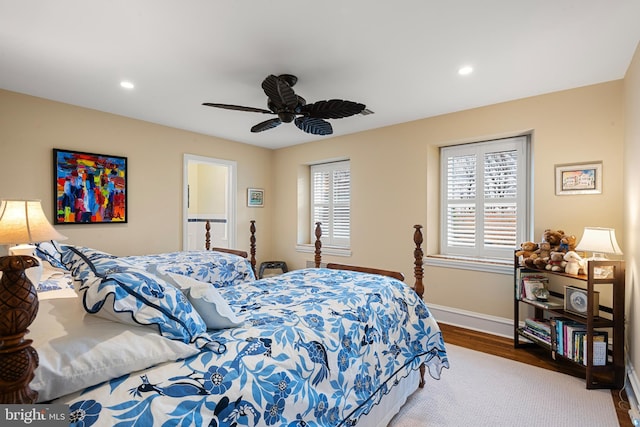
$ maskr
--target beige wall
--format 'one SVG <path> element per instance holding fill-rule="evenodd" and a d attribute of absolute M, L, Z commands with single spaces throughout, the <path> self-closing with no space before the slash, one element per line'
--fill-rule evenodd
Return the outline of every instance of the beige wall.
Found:
<path fill-rule="evenodd" d="M 627 325 L 626 332 L 628 340 L 631 364 L 635 367 L 635 387 L 639 387 L 638 369 L 640 369 L 640 342 L 637 338 L 640 331 L 640 314 L 638 310 L 640 305 L 640 193 L 638 189 L 640 181 L 640 169 L 637 164 L 640 156 L 640 43 L 625 77 L 625 94 L 626 138 L 624 157 L 625 201 L 625 244 L 623 248 L 625 254 L 627 273 L 626 277 L 627 295 Z M 640 390 L 636 388 L 636 398 Z"/>
<path fill-rule="evenodd" d="M 271 227 L 271 210 L 267 207 L 260 209 L 246 207 L 246 188 L 251 187 L 262 187 L 269 195 L 273 190 L 271 179 L 271 165 L 272 151 L 248 145 L 210 137 L 105 113 L 0 90 L 0 198 L 40 198 L 46 214 L 52 220 L 53 186 L 52 148 L 59 148 L 127 156 L 129 169 L 128 206 L 129 223 L 125 224 L 91 225 L 57 225 L 58 230 L 69 238 L 70 243 L 100 248 L 119 255 L 174 251 L 182 248 L 182 217 L 183 157 L 184 153 L 237 161 L 238 248 L 249 249 L 249 219 L 256 219 L 258 231 L 259 256 L 270 257 Z"/>
<path fill-rule="evenodd" d="M 346 157 L 352 160 L 352 256 L 348 258 L 325 256 L 323 260 L 382 267 L 402 271 L 410 278 L 412 274 L 412 226 L 417 223 L 426 225 L 426 254 L 437 253 L 439 208 L 438 201 L 438 146 L 533 131 L 535 193 L 534 198 L 535 239 L 539 240 L 544 228 L 559 228 L 580 237 L 584 226 L 604 226 L 623 230 L 623 178 L 622 169 L 624 133 L 623 116 L 623 82 L 617 81 L 608 83 L 524 99 L 297 146 L 276 150 L 274 160 L 274 184 L 277 189 L 274 228 L 274 252 L 297 269 L 313 256 L 295 251 L 297 214 L 299 201 L 296 185 L 298 166 L 329 158 Z M 426 300 L 430 303 L 505 318 L 512 318 L 512 276 L 435 267 L 428 267 L 425 274 Z M 596 161 L 603 161 L 603 193 L 599 195 L 555 196 L 554 164 Z M 624 244 L 624 234 L 620 233 L 620 239 Z"/>
<path fill-rule="evenodd" d="M 425 253 L 437 253 L 438 193 L 438 146 L 533 131 L 535 193 L 534 197 L 535 237 L 546 227 L 560 228 L 580 236 L 584 226 L 609 226 L 623 231 L 623 205 L 627 197 L 627 233 L 619 233 L 620 242 L 629 257 L 637 257 L 637 251 L 630 241 L 638 241 L 639 228 L 635 185 L 639 172 L 631 160 L 626 166 L 627 191 L 623 186 L 623 159 L 637 159 L 640 148 L 638 124 L 627 121 L 627 152 L 624 147 L 623 106 L 629 117 L 639 117 L 640 109 L 638 54 L 625 80 L 519 100 L 273 151 L 0 90 L 0 197 L 42 198 L 45 213 L 52 211 L 52 147 L 128 156 L 129 162 L 129 224 L 57 227 L 72 243 L 97 247 L 121 255 L 179 250 L 181 246 L 182 162 L 184 153 L 238 161 L 238 247 L 248 240 L 247 224 L 250 219 L 258 220 L 258 260 L 283 259 L 293 268 L 301 268 L 313 255 L 297 252 L 299 214 L 305 194 L 298 194 L 298 179 L 303 166 L 323 159 L 350 158 L 352 167 L 352 257 L 325 256 L 325 260 L 382 267 L 402 271 L 411 281 L 413 224 L 426 225 Z M 507 319 L 512 315 L 512 277 L 507 275 L 428 267 L 425 276 L 426 298 L 429 303 Z M 554 164 L 603 160 L 604 178 L 602 195 L 576 196 L 554 196 Z M 265 208 L 246 208 L 246 187 L 265 188 Z M 628 262 L 632 282 L 637 276 L 637 262 Z M 630 330 L 638 330 L 638 317 L 632 309 Z M 637 284 L 631 284 L 631 299 L 637 307 Z M 637 359 L 640 351 L 633 347 Z"/>

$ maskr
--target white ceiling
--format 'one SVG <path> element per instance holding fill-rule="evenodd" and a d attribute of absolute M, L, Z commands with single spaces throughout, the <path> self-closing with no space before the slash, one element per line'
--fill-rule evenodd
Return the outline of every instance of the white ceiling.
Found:
<path fill-rule="evenodd" d="M 319 0 L 315 1 L 295 0 L 120 0 L 98 1 L 76 0 L 0 0 L 0 88 L 264 147 L 279 148 L 324 138 L 306 134 L 290 123 L 253 135 L 249 127 L 273 116 L 203 107 L 202 101 L 266 108 L 266 96 L 259 85 L 268 74 L 294 73 L 300 79 L 294 89 L 309 102 L 337 97 L 363 103 L 376 114 L 331 120 L 336 136 L 505 101 L 623 78 L 640 38 L 640 0 Z M 472 65 L 476 72 L 464 78 L 456 70 L 464 65 Z M 122 79 L 135 83 L 135 90 L 125 90 L 118 85 Z"/>

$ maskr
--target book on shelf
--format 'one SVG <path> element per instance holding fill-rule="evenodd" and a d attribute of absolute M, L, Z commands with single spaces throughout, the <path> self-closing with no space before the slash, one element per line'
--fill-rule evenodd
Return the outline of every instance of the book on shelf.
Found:
<path fill-rule="evenodd" d="M 551 345 L 551 334 L 549 321 L 545 319 L 536 319 L 526 318 L 524 326 L 520 330 L 528 337 L 532 337 L 540 341 L 542 341 L 550 345 Z"/>
<path fill-rule="evenodd" d="M 561 309 L 564 307 L 564 303 L 563 299 L 556 297 L 550 296 L 548 300 L 544 301 L 543 300 L 539 300 L 534 297 L 534 299 L 524 298 L 522 300 L 532 305 L 542 308 L 551 310 L 556 309 Z"/>
<path fill-rule="evenodd" d="M 525 321 L 525 326 L 530 329 L 543 333 L 550 336 L 551 330 L 550 321 L 547 319 L 542 319 L 527 318 Z"/>
<path fill-rule="evenodd" d="M 558 354 L 564 355 L 564 327 L 566 322 L 571 322 L 571 320 L 565 317 L 554 317 L 550 319 L 551 325 L 555 325 L 554 333 L 555 337 L 552 344 Z"/>
<path fill-rule="evenodd" d="M 575 342 L 576 337 L 575 333 L 586 332 L 586 326 L 583 324 L 575 322 L 576 323 L 565 323 L 564 334 L 565 353 L 564 356 L 572 360 L 576 360 L 574 347 L 576 347 Z"/>
<path fill-rule="evenodd" d="M 550 336 L 545 336 L 536 332 L 525 327 L 526 328 L 520 328 L 520 331 L 522 335 L 529 339 L 533 341 L 543 342 L 548 345 L 552 345 L 551 344 Z"/>
<path fill-rule="evenodd" d="M 606 365 L 607 360 L 608 338 L 608 333 L 605 331 L 594 331 L 593 340 L 593 357 L 592 366 L 602 366 Z M 585 334 L 582 343 L 582 357 L 580 361 L 583 365 L 587 366 L 587 338 Z"/>
<path fill-rule="evenodd" d="M 530 300 L 536 300 L 535 291 L 542 288 L 546 288 L 548 283 L 548 278 L 544 276 L 537 274 L 532 274 L 522 273 L 523 275 L 521 278 L 521 297 Z"/>

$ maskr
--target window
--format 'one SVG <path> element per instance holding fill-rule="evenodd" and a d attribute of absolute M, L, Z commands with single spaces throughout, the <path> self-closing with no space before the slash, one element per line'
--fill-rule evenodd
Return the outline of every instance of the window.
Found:
<path fill-rule="evenodd" d="M 517 137 L 441 148 L 441 254 L 445 255 L 512 260 L 514 250 L 519 242 L 525 241 L 529 228 L 529 202 L 530 198 L 529 159 L 529 136 Z"/>
<path fill-rule="evenodd" d="M 323 244 L 330 246 L 346 247 L 350 246 L 350 161 L 340 161 L 329 163 L 311 165 L 311 214 L 312 218 L 311 241 L 315 240 L 314 234 L 315 222 L 322 222 L 322 238 Z"/>

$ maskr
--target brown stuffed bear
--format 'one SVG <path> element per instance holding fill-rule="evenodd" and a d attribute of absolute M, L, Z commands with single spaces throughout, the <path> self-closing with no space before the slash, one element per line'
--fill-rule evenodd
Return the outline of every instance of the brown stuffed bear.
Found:
<path fill-rule="evenodd" d="M 551 251 L 551 244 L 547 241 L 539 243 L 539 248 L 534 255 L 532 262 L 534 267 L 542 270 L 546 269 L 547 263 L 548 263 Z"/>
<path fill-rule="evenodd" d="M 559 251 L 566 253 L 570 251 L 575 251 L 577 239 L 575 235 L 564 235 L 561 239 L 561 241 L 559 247 Z"/>
<path fill-rule="evenodd" d="M 546 229 L 543 234 L 543 241 L 549 242 L 550 246 L 550 251 L 558 251 L 561 243 L 562 238 L 564 235 L 564 230 L 558 230 Z"/>
<path fill-rule="evenodd" d="M 546 266 L 546 270 L 550 270 L 556 272 L 564 272 L 567 261 L 564 260 L 565 252 L 553 251 L 550 254 L 549 260 Z"/>
<path fill-rule="evenodd" d="M 526 265 L 526 260 L 530 258 L 535 252 L 538 248 L 538 244 L 532 241 L 529 241 L 521 243 L 521 249 L 515 252 L 515 254 L 520 260 L 520 265 Z"/>

